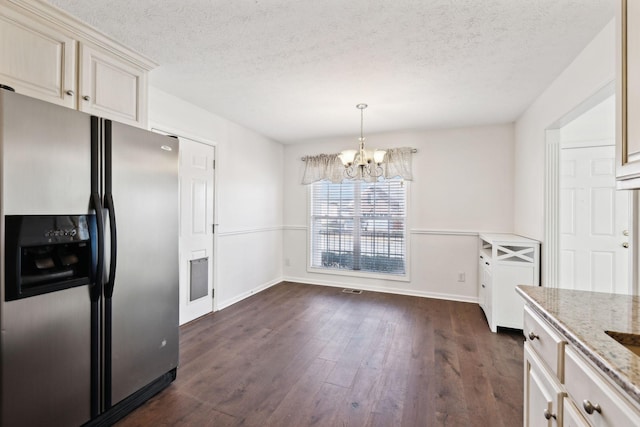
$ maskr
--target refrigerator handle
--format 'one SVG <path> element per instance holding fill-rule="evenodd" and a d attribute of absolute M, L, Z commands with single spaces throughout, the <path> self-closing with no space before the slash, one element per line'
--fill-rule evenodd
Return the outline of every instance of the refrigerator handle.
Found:
<path fill-rule="evenodd" d="M 92 165 L 91 172 L 91 207 L 95 210 L 97 230 L 97 238 L 95 244 L 97 251 L 97 260 L 95 282 L 91 291 L 91 297 L 92 301 L 96 302 L 100 299 L 102 292 L 102 282 L 104 275 L 104 249 L 105 241 L 103 208 L 99 191 L 99 149 L 100 129 L 99 120 L 96 116 L 91 116 L 91 161 Z"/>
<path fill-rule="evenodd" d="M 109 218 L 110 234 L 110 261 L 108 281 L 105 285 L 104 293 L 106 298 L 111 298 L 113 294 L 116 270 L 117 254 L 117 232 L 115 207 L 114 206 L 113 197 L 111 193 L 107 193 L 105 196 L 105 207 L 107 210 Z"/>
<path fill-rule="evenodd" d="M 91 296 L 92 301 L 96 301 L 100 300 L 102 279 L 104 274 L 104 223 L 103 210 L 99 194 L 97 193 L 92 193 L 91 198 L 91 202 L 96 214 L 97 238 L 96 246 L 97 248 L 97 261 L 95 277 L 95 282 L 92 287 Z"/>

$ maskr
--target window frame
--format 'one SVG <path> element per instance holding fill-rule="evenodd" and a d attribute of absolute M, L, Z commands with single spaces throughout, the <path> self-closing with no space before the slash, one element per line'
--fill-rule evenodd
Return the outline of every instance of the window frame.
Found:
<path fill-rule="evenodd" d="M 313 221 L 312 217 L 313 189 L 313 184 L 308 185 L 307 194 L 307 242 L 306 246 L 307 254 L 307 273 L 314 273 L 360 278 L 374 279 L 388 281 L 410 282 L 411 263 L 410 248 L 411 248 L 410 239 L 411 234 L 410 229 L 410 190 L 411 186 L 409 181 L 404 180 L 405 192 L 404 245 L 404 250 L 405 258 L 404 260 L 405 270 L 404 274 L 390 274 L 360 270 L 356 270 L 325 268 L 316 267 L 312 265 L 313 249 Z"/>

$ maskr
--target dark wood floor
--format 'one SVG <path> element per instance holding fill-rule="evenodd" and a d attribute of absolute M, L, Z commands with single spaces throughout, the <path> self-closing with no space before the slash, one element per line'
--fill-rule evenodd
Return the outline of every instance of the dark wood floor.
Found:
<path fill-rule="evenodd" d="M 358 295 L 345 294 L 338 288 L 282 283 L 221 311 L 181 327 L 180 365 L 176 382 L 120 422 L 119 426 L 383 426 L 447 426 L 512 427 L 522 425 L 523 337 L 517 333 L 491 334 L 478 304 L 473 304 L 369 292 Z"/>

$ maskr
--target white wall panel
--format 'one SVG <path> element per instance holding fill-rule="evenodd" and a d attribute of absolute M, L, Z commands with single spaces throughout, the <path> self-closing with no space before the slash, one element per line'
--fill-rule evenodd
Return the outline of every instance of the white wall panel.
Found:
<path fill-rule="evenodd" d="M 219 271 L 218 279 L 221 285 L 218 289 L 217 300 L 217 309 L 222 309 L 268 287 L 280 282 L 282 277 L 282 227 L 276 227 L 272 229 L 259 229 L 235 233 L 223 233 L 217 238 Z"/>

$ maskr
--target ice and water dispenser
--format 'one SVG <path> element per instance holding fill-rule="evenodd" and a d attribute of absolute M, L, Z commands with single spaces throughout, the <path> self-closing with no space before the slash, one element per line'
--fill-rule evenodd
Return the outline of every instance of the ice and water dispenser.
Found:
<path fill-rule="evenodd" d="M 91 236 L 95 236 L 95 215 L 85 215 L 41 216 L 36 215 L 22 216 L 5 216 L 5 300 L 10 301 L 92 283 L 94 272 L 93 241 Z"/>

